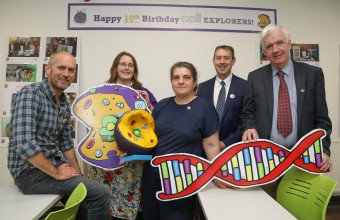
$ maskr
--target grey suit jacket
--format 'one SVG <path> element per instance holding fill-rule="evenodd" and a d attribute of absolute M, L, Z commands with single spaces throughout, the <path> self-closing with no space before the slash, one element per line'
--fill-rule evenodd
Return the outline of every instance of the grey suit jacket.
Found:
<path fill-rule="evenodd" d="M 306 64 L 293 61 L 294 69 L 294 73 L 297 95 L 297 118 L 298 138 L 301 138 L 312 130 L 318 128 L 324 129 L 326 132 L 326 136 L 323 140 L 324 153 L 330 155 L 330 136 L 332 129 L 332 124 L 328 114 L 328 109 L 325 96 L 325 90 L 324 75 L 322 69 L 317 67 Z M 242 134 L 246 130 L 252 128 L 256 129 L 260 138 L 266 139 L 270 139 L 271 129 L 272 129 L 273 107 L 273 91 L 272 72 L 271 63 L 254 71 L 249 73 L 248 77 L 246 93 L 244 99 L 243 107 L 241 115 Z"/>

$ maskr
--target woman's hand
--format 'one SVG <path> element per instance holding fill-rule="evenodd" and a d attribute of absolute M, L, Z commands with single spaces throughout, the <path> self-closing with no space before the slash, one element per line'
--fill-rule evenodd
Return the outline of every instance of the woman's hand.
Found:
<path fill-rule="evenodd" d="M 150 102 L 149 96 L 147 92 L 142 90 L 138 90 L 139 93 L 144 99 L 147 103 L 147 106 L 150 111 L 154 110 L 153 109 L 153 107 L 151 103 Z"/>
<path fill-rule="evenodd" d="M 128 162 L 120 161 L 119 164 L 120 165 L 124 166 L 128 165 Z M 127 156 L 127 153 L 122 153 L 121 155 L 120 153 L 120 158 Z"/>
<path fill-rule="evenodd" d="M 143 90 L 137 90 L 137 91 L 145 100 L 149 105 L 150 101 L 149 96 L 147 92 Z"/>

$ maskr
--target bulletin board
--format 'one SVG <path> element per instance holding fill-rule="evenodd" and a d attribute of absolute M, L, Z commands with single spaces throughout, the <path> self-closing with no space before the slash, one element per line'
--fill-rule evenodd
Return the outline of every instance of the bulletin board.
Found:
<path fill-rule="evenodd" d="M 46 76 L 44 69 L 52 53 L 59 51 L 68 51 L 76 58 L 77 68 L 76 76 L 73 82 L 68 89 L 64 91 L 71 105 L 77 96 L 79 91 L 80 55 L 80 39 L 77 37 L 44 37 L 32 36 L 34 37 L 10 36 L 5 44 L 7 48 L 6 57 L 4 61 L 4 69 L 2 70 L 3 83 L 1 91 L 2 106 L 0 142 L 1 145 L 8 145 L 9 128 L 10 118 L 10 108 L 12 95 L 18 91 L 23 87 L 32 83 L 42 81 Z M 72 136 L 76 141 L 77 135 L 77 126 L 76 119 L 72 117 L 72 132 Z"/>

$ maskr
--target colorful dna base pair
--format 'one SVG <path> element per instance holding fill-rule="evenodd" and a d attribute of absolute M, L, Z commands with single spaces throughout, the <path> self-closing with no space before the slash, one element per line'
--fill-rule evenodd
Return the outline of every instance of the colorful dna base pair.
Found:
<path fill-rule="evenodd" d="M 201 190 L 211 181 L 216 178 L 236 187 L 243 188 L 267 184 L 274 181 L 284 174 L 290 167 L 295 166 L 310 173 L 323 173 L 320 169 L 322 160 L 322 140 L 325 136 L 325 130 L 317 129 L 302 137 L 299 141 L 292 149 L 288 150 L 284 147 L 267 140 L 260 139 L 255 142 L 239 142 L 227 148 L 218 155 L 212 162 L 194 155 L 186 154 L 172 154 L 156 157 L 151 161 L 152 166 L 159 168 L 162 185 L 162 191 L 157 192 L 157 198 L 160 200 L 174 200 L 190 196 Z"/>

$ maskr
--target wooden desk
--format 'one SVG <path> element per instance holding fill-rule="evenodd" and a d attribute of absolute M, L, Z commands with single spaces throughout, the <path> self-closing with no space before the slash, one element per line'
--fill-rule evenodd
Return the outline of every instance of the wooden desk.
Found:
<path fill-rule="evenodd" d="M 201 206 L 204 211 L 205 216 L 207 220 L 222 220 L 226 219 L 249 220 L 271 220 L 275 219 L 280 220 L 286 220 L 297 219 L 292 215 L 259 187 L 235 190 L 231 189 L 220 189 L 211 183 L 198 193 Z"/>
<path fill-rule="evenodd" d="M 47 211 L 61 199 L 61 195 L 43 194 L 29 195 L 25 195 L 16 187 L 14 183 L 11 183 L 0 187 L 0 218 L 8 220 L 34 220 L 38 219 Z"/>

